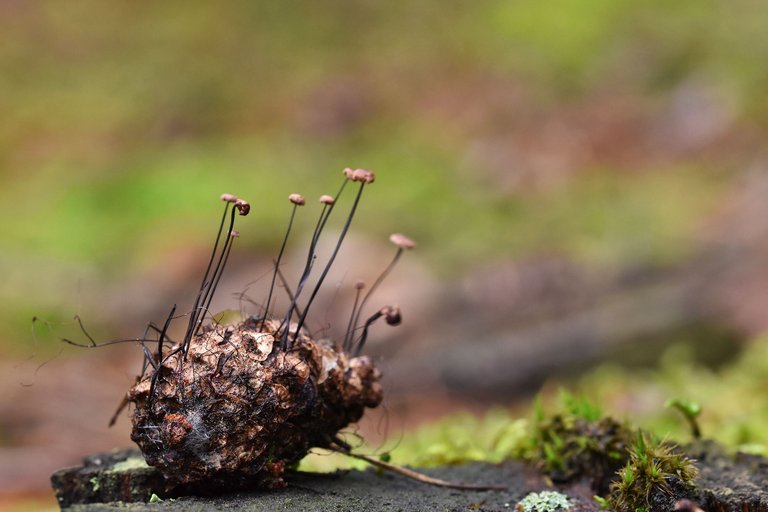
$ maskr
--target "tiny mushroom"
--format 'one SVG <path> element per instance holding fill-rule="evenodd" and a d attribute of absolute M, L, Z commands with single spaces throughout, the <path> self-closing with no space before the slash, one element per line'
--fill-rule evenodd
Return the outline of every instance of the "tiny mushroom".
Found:
<path fill-rule="evenodd" d="M 401 314 L 399 306 L 395 305 L 396 306 L 388 306 L 384 308 L 385 320 L 387 324 L 392 326 L 396 326 L 400 324 L 402 320 Z"/>
<path fill-rule="evenodd" d="M 416 246 L 416 242 L 402 233 L 395 233 L 389 236 L 390 242 L 402 249 L 408 250 L 412 249 Z"/>
<path fill-rule="evenodd" d="M 372 171 L 365 169 L 355 169 L 352 174 L 352 181 L 359 181 L 368 184 L 375 182 L 375 175 Z"/>
<path fill-rule="evenodd" d="M 241 199 L 237 199 L 235 202 L 235 206 L 238 210 L 240 215 L 243 216 L 247 216 L 250 210 L 250 204 L 246 201 Z"/>
<path fill-rule="evenodd" d="M 290 202 L 298 206 L 303 206 L 305 203 L 305 199 L 302 195 L 297 193 L 289 194 L 289 198 Z"/>

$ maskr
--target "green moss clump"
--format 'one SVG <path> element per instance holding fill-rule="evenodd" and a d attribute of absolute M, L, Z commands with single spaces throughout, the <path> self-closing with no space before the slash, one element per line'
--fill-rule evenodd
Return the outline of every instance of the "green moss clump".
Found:
<path fill-rule="evenodd" d="M 659 442 L 650 434 L 639 431 L 629 450 L 629 459 L 625 466 L 618 472 L 618 477 L 611 485 L 607 503 L 614 509 L 620 512 L 628 512 L 671 509 L 676 499 L 693 491 L 693 481 L 698 473 L 693 461 L 678 451 L 676 446 L 667 442 Z"/>
<path fill-rule="evenodd" d="M 610 483 L 616 473 L 628 460 L 628 450 L 634 433 L 628 426 L 609 417 L 603 417 L 601 411 L 597 407 L 586 400 L 578 399 L 563 391 L 561 397 L 566 409 L 564 413 L 546 417 L 540 404 L 536 403 L 533 427 L 526 459 L 532 462 L 555 481 L 564 482 L 585 476 L 591 479 L 593 489 L 600 494 L 608 493 Z"/>
<path fill-rule="evenodd" d="M 590 477 L 593 491 L 608 498 L 601 501 L 618 512 L 632 512 L 671 509 L 676 498 L 691 496 L 694 490 L 693 481 L 697 474 L 693 461 L 687 457 L 672 442 L 660 442 L 652 435 L 603 415 L 598 408 L 586 400 L 578 399 L 566 392 L 561 392 L 561 398 L 566 411 L 547 418 L 539 402 L 535 408 L 535 416 L 527 459 L 556 481 L 564 482 L 578 478 Z"/>

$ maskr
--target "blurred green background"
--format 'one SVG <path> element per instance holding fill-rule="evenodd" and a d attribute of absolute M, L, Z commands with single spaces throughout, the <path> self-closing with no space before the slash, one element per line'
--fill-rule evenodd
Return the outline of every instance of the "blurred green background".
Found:
<path fill-rule="evenodd" d="M 28 2 L 0 1 L 0 228 L 0 353 L 11 370 L 34 353 L 40 358 L 60 351 L 55 335 L 31 334 L 31 317 L 42 316 L 63 333 L 75 332 L 71 317 L 80 313 L 101 338 L 134 335 L 148 309 L 156 322 L 180 292 L 199 279 L 219 212 L 218 194 L 231 191 L 252 201 L 252 214 L 240 224 L 239 267 L 245 269 L 248 258 L 267 263 L 279 246 L 288 214 L 287 194 L 297 191 L 311 198 L 337 190 L 343 167 L 367 167 L 378 173 L 353 226 L 370 246 L 396 230 L 418 239 L 419 251 L 408 257 L 427 272 L 430 288 L 462 282 L 493 266 L 556 259 L 583 273 L 585 285 L 637 268 L 686 273 L 714 250 L 736 255 L 753 274 L 728 276 L 707 315 L 742 346 L 765 327 L 762 312 L 760 201 L 749 194 L 765 182 L 768 72 L 768 9 L 758 1 L 640 0 L 417 2 L 334 1 L 320 2 Z M 20 391 L 36 367 L 23 366 L 4 382 L 0 443 L 9 467 L 16 457 L 35 457 L 21 447 L 58 445 L 55 425 L 42 437 L 20 435 L 30 421 L 55 422 L 56 415 L 41 418 L 30 404 L 22 415 L 19 400 L 33 405 L 44 384 Z M 34 376 L 62 381 L 77 373 L 61 361 L 83 357 L 90 365 L 107 357 L 121 378 L 111 392 L 131 382 L 123 360 L 137 355 L 99 356 L 68 351 Z M 4 494 L 45 492 L 44 474 L 1 489 Z M 421 334 L 440 319 L 440 311 L 419 311 L 412 323 L 425 322 Z M 77 461 L 78 446 L 48 465 Z M 472 329 L 458 326 L 458 336 L 471 337 Z M 87 383 L 69 390 L 78 399 Z"/>
<path fill-rule="evenodd" d="M 20 332 L 41 299 L 25 285 L 45 288 L 45 275 L 29 284 L 29 275 L 71 265 L 95 266 L 108 277 L 136 265 L 152 265 L 169 235 L 184 243 L 203 243 L 219 191 L 231 190 L 246 197 L 257 196 L 258 229 L 242 230 L 249 247 L 277 246 L 285 220 L 284 195 L 300 185 L 335 189 L 339 170 L 349 165 L 373 168 L 381 177 L 366 206 L 377 213 L 360 221 L 383 235 L 395 225 L 419 239 L 432 265 L 454 274 L 486 257 L 512 257 L 530 251 L 561 251 L 597 264 L 630 257 L 669 259 L 685 254 L 685 239 L 722 190 L 723 178 L 738 165 L 724 140 L 720 155 L 707 146 L 741 124 L 745 130 L 762 128 L 766 121 L 764 93 L 768 76 L 764 63 L 768 42 L 760 37 L 768 14 L 755 2 L 640 2 L 600 0 L 585 2 L 475 2 L 472 7 L 460 3 L 427 1 L 397 6 L 366 2 L 193 4 L 169 2 L 153 7 L 127 2 L 23 5 L 12 1 L 3 6 L 0 85 L 3 242 L 6 270 L 3 315 Z M 692 143 L 710 150 L 700 155 L 662 133 L 693 121 L 666 119 L 678 101 L 699 101 L 688 115 L 716 116 L 689 130 L 711 131 Z M 676 97 L 692 87 L 692 100 Z"/>

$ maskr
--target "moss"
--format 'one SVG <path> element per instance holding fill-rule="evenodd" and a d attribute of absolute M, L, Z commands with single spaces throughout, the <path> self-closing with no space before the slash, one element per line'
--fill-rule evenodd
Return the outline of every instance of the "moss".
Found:
<path fill-rule="evenodd" d="M 611 485 L 611 491 L 607 500 L 612 508 L 621 512 L 630 512 L 640 510 L 652 510 L 671 509 L 676 499 L 683 495 L 691 495 L 694 489 L 693 482 L 698 473 L 693 461 L 680 452 L 677 446 L 668 442 L 659 442 L 650 434 L 640 431 L 629 450 L 629 459 L 625 466 L 618 472 L 618 477 Z"/>
<path fill-rule="evenodd" d="M 473 462 L 485 462 L 498 463 L 511 459 L 523 459 L 530 446 L 531 428 L 530 421 L 526 418 L 518 418 L 508 411 L 497 407 L 479 418 L 467 413 L 460 413 L 448 416 L 439 421 L 425 425 L 413 432 L 406 433 L 402 438 L 398 437 L 391 441 L 392 449 L 370 446 L 369 450 L 378 450 L 383 458 L 389 456 L 392 463 L 420 467 L 432 467 Z M 364 469 L 368 466 L 362 461 L 351 460 L 347 457 L 322 450 L 313 450 L 299 465 L 300 471 L 329 472 L 338 469 Z"/>
<path fill-rule="evenodd" d="M 585 476 L 590 478 L 593 489 L 599 493 L 607 492 L 611 481 L 616 473 L 628 459 L 628 449 L 634 433 L 630 427 L 607 416 L 603 417 L 599 409 L 593 404 L 583 399 L 579 399 L 562 391 L 561 399 L 565 407 L 565 412 L 547 417 L 538 401 L 535 408 L 534 421 L 526 458 L 554 480 L 560 482 L 565 482 Z"/>
<path fill-rule="evenodd" d="M 688 423 L 690 427 L 692 436 L 695 440 L 701 438 L 701 430 L 697 420 L 697 418 L 701 413 L 701 407 L 699 403 L 691 400 L 677 399 L 670 399 L 665 404 L 665 408 L 672 408 L 677 410 L 681 413 Z"/>
<path fill-rule="evenodd" d="M 390 451 L 391 459 L 393 463 L 429 467 L 462 463 L 472 461 L 481 461 L 497 463 L 511 458 L 520 459 L 527 447 L 530 434 L 530 423 L 525 419 L 516 418 L 507 411 L 496 409 L 479 418 L 466 414 L 456 414 L 436 423 L 427 425 L 399 440 L 397 446 Z"/>
<path fill-rule="evenodd" d="M 703 406 L 702 411 L 695 419 L 700 430 L 708 437 L 716 439 L 731 449 L 768 456 L 768 429 L 764 428 L 768 418 L 768 394 L 756 391 L 768 387 L 768 336 L 762 336 L 745 345 L 742 352 L 725 364 L 715 368 L 697 361 L 697 347 L 687 344 L 679 344 L 671 347 L 663 355 L 659 366 L 642 370 L 631 370 L 618 364 L 605 364 L 579 380 L 578 389 L 589 390 L 590 396 L 606 407 L 617 410 L 626 409 L 626 404 L 635 404 L 627 413 L 631 422 L 647 430 L 682 441 L 691 438 L 691 423 L 681 420 L 679 412 L 663 408 L 663 397 L 684 397 Z"/>
<path fill-rule="evenodd" d="M 110 469 L 109 473 L 126 472 L 138 469 L 145 469 L 149 467 L 144 459 L 140 457 L 131 457 L 123 461 L 117 463 Z"/>
<path fill-rule="evenodd" d="M 602 414 L 594 404 L 561 391 L 561 399 L 565 412 L 548 417 L 537 402 L 533 429 L 527 458 L 556 481 L 564 482 L 586 477 L 590 478 L 593 490 L 605 498 L 598 501 L 619 512 L 672 509 L 675 499 L 692 495 L 694 490 L 693 481 L 697 474 L 693 461 L 684 455 L 677 445 L 667 441 L 659 442 L 652 434 L 636 429 Z"/>

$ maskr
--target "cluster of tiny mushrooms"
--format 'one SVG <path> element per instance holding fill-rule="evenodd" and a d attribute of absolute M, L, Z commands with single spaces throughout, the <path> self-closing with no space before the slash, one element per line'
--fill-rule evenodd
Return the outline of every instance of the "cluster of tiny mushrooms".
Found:
<path fill-rule="evenodd" d="M 260 315 L 251 317 L 235 327 L 223 327 L 214 322 L 205 324 L 213 298 L 230 255 L 234 240 L 240 235 L 234 228 L 236 215 L 247 216 L 252 208 L 248 202 L 232 194 L 220 195 L 225 204 L 212 252 L 190 314 L 176 316 L 176 304 L 172 307 L 161 328 L 150 321 L 142 338 L 118 339 L 97 344 L 78 321 L 90 344 L 64 339 L 69 344 L 90 348 L 126 342 L 138 342 L 144 355 L 141 373 L 110 421 L 111 426 L 129 402 L 135 405 L 132 439 L 141 447 L 147 462 L 158 467 L 167 479 L 185 483 L 208 477 L 207 470 L 222 478 L 234 475 L 251 478 L 268 473 L 275 477 L 269 485 L 280 484 L 284 466 L 295 462 L 313 446 L 321 446 L 428 484 L 464 489 L 501 489 L 505 487 L 446 482 L 357 452 L 338 435 L 338 430 L 359 419 L 365 407 L 375 407 L 381 401 L 380 374 L 369 357 L 361 355 L 371 325 L 382 318 L 390 325 L 400 325 L 401 314 L 398 306 L 383 306 L 362 322 L 361 317 L 370 298 L 404 253 L 416 246 L 414 241 L 399 232 L 388 238 L 397 248 L 394 257 L 364 295 L 365 284 L 355 283 L 355 299 L 343 339 L 336 343 L 325 340 L 314 341 L 304 328 L 308 314 L 334 262 L 354 216 L 365 187 L 375 181 L 375 174 L 369 170 L 345 168 L 342 184 L 336 196 L 323 195 L 319 198 L 322 208 L 310 240 L 306 261 L 295 288 L 291 289 L 280 269 L 282 260 L 298 208 L 307 203 L 300 193 L 288 196 L 292 207 L 287 228 L 274 264 L 270 285 Z M 184 393 L 197 393 L 194 398 L 199 401 L 206 392 L 189 390 L 201 381 L 214 390 L 213 380 L 223 378 L 222 368 L 235 364 L 229 360 L 241 349 L 251 353 L 243 369 L 229 369 L 229 376 L 263 379 L 280 379 L 299 365 L 303 368 L 302 388 L 311 387 L 308 401 L 317 402 L 312 413 L 298 412 L 292 416 L 277 409 L 291 409 L 298 398 L 285 389 L 291 384 L 273 384 L 271 399 L 283 392 L 288 398 L 277 398 L 278 405 L 262 402 L 252 385 L 223 384 L 243 402 L 252 401 L 234 414 L 233 425 L 242 430 L 251 429 L 247 436 L 218 432 L 225 438 L 211 445 L 209 425 L 203 425 L 209 416 L 226 416 L 214 402 L 221 401 L 222 391 L 203 408 L 199 404 L 191 414 L 189 405 L 179 405 Z M 299 305 L 317 258 L 316 250 L 323 230 L 343 191 L 349 183 L 358 184 L 357 192 L 333 250 L 303 305 Z M 274 289 L 279 278 L 290 301 L 283 315 L 271 311 Z M 193 443 L 191 439 L 202 428 L 207 428 L 205 450 L 237 450 L 230 466 L 225 454 L 201 454 L 199 439 Z M 169 338 L 168 331 L 173 319 L 189 316 L 183 338 L 176 343 Z M 288 443 L 270 430 L 293 428 L 296 447 L 289 449 L 278 445 Z M 243 339 L 253 340 L 253 334 L 269 342 L 260 358 L 253 359 L 254 342 L 247 346 Z M 260 416 L 264 407 L 275 409 L 273 424 L 290 417 L 293 423 L 275 426 Z M 321 384 L 334 371 L 340 373 L 335 384 Z M 182 465 L 195 477 L 182 477 L 174 472 Z M 142 430 L 149 428 L 163 432 L 151 438 Z M 289 355 L 300 362 L 286 371 Z M 200 357 L 200 345 L 215 346 Z M 318 429 L 322 435 L 300 431 Z M 259 388 L 269 388 L 269 384 L 258 383 Z M 324 417 L 315 425 L 315 415 Z M 238 441 L 251 445 L 237 447 Z M 158 339 L 147 337 L 153 331 Z M 230 338 L 240 340 L 236 347 Z M 312 372 L 314 380 L 305 377 Z"/>

